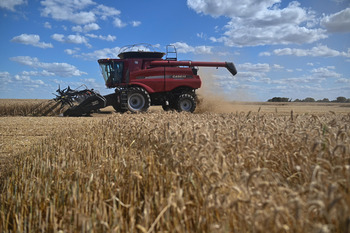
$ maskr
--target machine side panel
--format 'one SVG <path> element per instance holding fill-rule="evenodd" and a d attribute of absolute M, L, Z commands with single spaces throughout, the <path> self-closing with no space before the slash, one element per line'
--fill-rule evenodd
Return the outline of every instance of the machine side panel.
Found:
<path fill-rule="evenodd" d="M 130 72 L 130 85 L 138 85 L 143 84 L 140 86 L 143 86 L 147 91 L 151 93 L 158 92 L 164 92 L 165 86 L 165 84 L 164 67 L 156 67 L 158 68 L 140 70 L 138 71 Z"/>
<path fill-rule="evenodd" d="M 197 89 L 201 87 L 201 81 L 198 75 L 194 75 L 194 74 L 191 68 L 175 67 L 165 67 L 165 91 L 171 91 L 178 87 L 185 86 L 187 86 L 193 89 Z"/>

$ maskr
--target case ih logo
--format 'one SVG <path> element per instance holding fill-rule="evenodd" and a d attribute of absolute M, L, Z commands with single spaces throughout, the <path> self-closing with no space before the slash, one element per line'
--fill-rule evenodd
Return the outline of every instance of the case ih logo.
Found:
<path fill-rule="evenodd" d="M 160 75 L 162 76 L 146 76 L 148 77 L 140 76 L 136 77 L 136 79 L 165 79 L 163 78 L 170 79 L 189 79 L 194 77 L 191 75 L 168 75 L 164 76 Z"/>
<path fill-rule="evenodd" d="M 192 78 L 192 76 L 188 75 L 174 75 L 170 76 L 171 78 L 176 79 L 181 79 Z"/>

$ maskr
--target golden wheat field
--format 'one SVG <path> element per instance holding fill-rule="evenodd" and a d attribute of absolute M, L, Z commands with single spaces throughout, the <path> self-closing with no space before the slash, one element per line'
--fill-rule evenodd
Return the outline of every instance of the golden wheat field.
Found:
<path fill-rule="evenodd" d="M 340 232 L 350 232 L 350 106 L 345 104 L 315 104 L 227 103 L 211 100 L 203 103 L 194 114 L 166 112 L 154 107 L 146 114 L 118 114 L 108 108 L 90 117 L 33 117 L 30 107 L 24 117 L 2 112 L 0 119 L 0 232 Z M 20 111 L 21 102 L 12 103 L 11 108 L 0 101 L 0 112 L 7 106 L 6 112 Z"/>

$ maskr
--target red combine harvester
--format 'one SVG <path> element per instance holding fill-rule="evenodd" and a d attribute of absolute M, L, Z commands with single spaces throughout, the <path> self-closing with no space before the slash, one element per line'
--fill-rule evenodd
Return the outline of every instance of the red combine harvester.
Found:
<path fill-rule="evenodd" d="M 93 90 L 88 89 L 80 90 L 72 90 L 69 87 L 63 90 L 57 90 L 58 94 L 55 100 L 60 103 L 62 107 L 66 105 L 71 107 L 63 113 L 67 116 L 81 116 L 108 106 L 113 106 L 117 112 L 123 112 L 130 111 L 135 113 L 147 111 L 150 106 L 162 106 L 165 111 L 171 110 L 193 112 L 197 104 L 197 97 L 195 91 L 201 87 L 201 80 L 198 74 L 198 67 L 226 67 L 231 74 L 235 76 L 237 72 L 233 62 L 211 62 L 189 61 L 177 61 L 177 54 L 175 46 L 168 45 L 166 53 L 154 51 L 133 51 L 133 48 L 140 45 L 134 45 L 123 50 L 118 55 L 120 59 L 102 59 L 98 60 L 107 88 L 115 88 L 115 92 L 109 95 L 103 96 Z M 165 59 L 162 58 L 166 55 Z"/>

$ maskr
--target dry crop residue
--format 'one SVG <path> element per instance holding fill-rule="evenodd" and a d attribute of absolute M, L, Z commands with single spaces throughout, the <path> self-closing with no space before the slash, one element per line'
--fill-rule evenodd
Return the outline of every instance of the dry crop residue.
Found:
<path fill-rule="evenodd" d="M 162 112 L 150 114 L 118 114 L 87 124 L 66 127 L 65 132 L 61 131 L 24 151 L 15 158 L 15 168 L 1 185 L 0 202 L 0 226 L 4 232 L 53 232 L 61 230 L 65 232 L 166 232 L 349 232 L 350 212 L 350 115 L 328 113 L 320 115 L 301 114 L 292 118 L 272 113 L 188 114 Z"/>
<path fill-rule="evenodd" d="M 98 119 L 90 118 L 89 119 L 85 118 L 82 119 L 76 118 L 48 117 L 1 117 L 0 122 L 0 183 L 4 176 L 11 171 L 13 164 L 13 159 L 19 154 L 24 151 L 26 151 L 34 144 L 42 143 L 44 138 L 56 135 L 58 131 L 65 132 L 66 129 L 76 127 L 81 124 L 82 121 L 86 123 L 93 121 L 98 121 Z"/>

